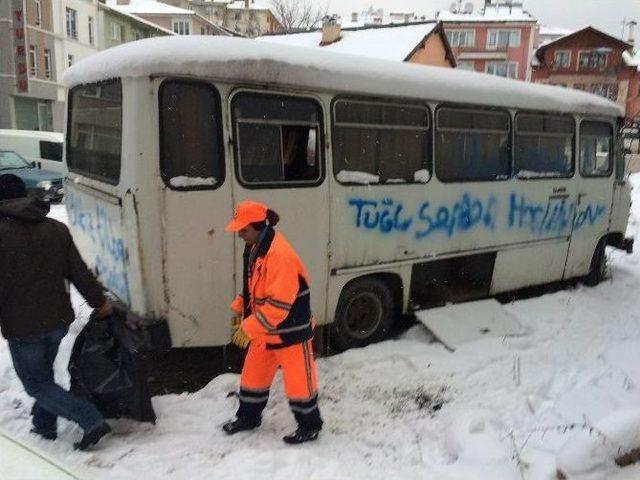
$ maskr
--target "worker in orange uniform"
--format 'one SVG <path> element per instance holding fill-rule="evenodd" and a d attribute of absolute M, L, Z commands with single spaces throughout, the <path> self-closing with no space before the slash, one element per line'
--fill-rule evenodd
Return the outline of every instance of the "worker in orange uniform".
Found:
<path fill-rule="evenodd" d="M 312 348 L 313 324 L 310 308 L 310 293 L 308 272 L 299 257 L 283 235 L 272 228 L 279 222 L 279 216 L 263 204 L 252 201 L 244 201 L 237 205 L 233 219 L 226 227 L 226 231 L 237 232 L 246 244 L 243 257 L 243 294 L 237 296 L 231 306 L 234 313 L 242 318 L 240 326 L 242 332 L 250 341 L 241 374 L 239 396 L 240 403 L 235 420 L 226 423 L 223 428 L 226 433 L 231 434 L 256 428 L 261 424 L 261 415 L 268 402 L 270 387 L 278 368 L 282 369 L 285 390 L 292 411 L 298 424 L 297 431 L 283 438 L 285 443 L 296 444 L 317 439 L 323 424 L 317 402 L 318 393 L 315 364 Z"/>

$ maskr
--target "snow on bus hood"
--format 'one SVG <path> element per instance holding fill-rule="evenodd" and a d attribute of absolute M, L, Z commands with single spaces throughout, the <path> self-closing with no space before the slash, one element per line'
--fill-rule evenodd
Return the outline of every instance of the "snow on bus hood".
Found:
<path fill-rule="evenodd" d="M 475 72 L 367 58 L 355 55 L 330 52 L 315 48 L 273 44 L 246 39 L 211 36 L 176 36 L 151 38 L 125 44 L 105 50 L 81 60 L 66 71 L 64 81 L 67 87 L 109 79 L 155 75 L 187 75 L 208 77 L 222 80 L 298 86 L 332 91 L 357 92 L 413 98 L 432 98 L 441 101 L 475 104 L 486 104 L 507 107 L 613 116 L 623 116 L 624 109 L 612 101 L 591 94 L 570 89 L 528 83 Z"/>

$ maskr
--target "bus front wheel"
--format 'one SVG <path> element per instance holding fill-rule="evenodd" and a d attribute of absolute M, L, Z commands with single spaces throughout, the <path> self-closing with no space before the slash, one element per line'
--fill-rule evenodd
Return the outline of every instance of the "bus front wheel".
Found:
<path fill-rule="evenodd" d="M 388 333 L 393 323 L 394 310 L 394 301 L 392 293 L 386 283 L 378 278 L 368 277 L 353 281 L 346 286 L 341 293 L 332 327 L 332 344 L 340 350 L 345 350 L 356 347 L 362 347 L 382 340 Z"/>

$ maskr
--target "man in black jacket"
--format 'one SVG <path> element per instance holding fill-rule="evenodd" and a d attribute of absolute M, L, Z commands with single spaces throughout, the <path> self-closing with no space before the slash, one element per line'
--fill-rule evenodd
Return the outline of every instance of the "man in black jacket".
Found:
<path fill-rule="evenodd" d="M 74 318 L 67 282 L 73 283 L 99 317 L 103 318 L 112 314 L 112 307 L 103 294 L 103 288 L 84 263 L 66 226 L 60 222 L 46 217 L 49 211 L 48 203 L 27 196 L 24 183 L 16 175 L 0 175 L 0 331 L 8 342 L 15 370 L 27 393 L 36 400 L 32 410 L 33 432 L 51 440 L 57 437 L 57 417 L 61 416 L 77 423 L 84 429 L 84 436 L 74 447 L 84 450 L 95 444 L 111 430 L 101 414 L 94 405 L 72 394 L 54 382 L 53 364 L 60 344 Z"/>

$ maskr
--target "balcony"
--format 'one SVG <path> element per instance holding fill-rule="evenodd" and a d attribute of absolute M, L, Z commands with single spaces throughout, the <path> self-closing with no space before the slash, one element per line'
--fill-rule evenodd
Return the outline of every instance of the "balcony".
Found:
<path fill-rule="evenodd" d="M 504 47 L 500 47 L 488 49 L 487 48 L 467 47 L 454 47 L 452 49 L 457 59 L 462 60 L 508 60 L 508 50 L 506 46 Z"/>

